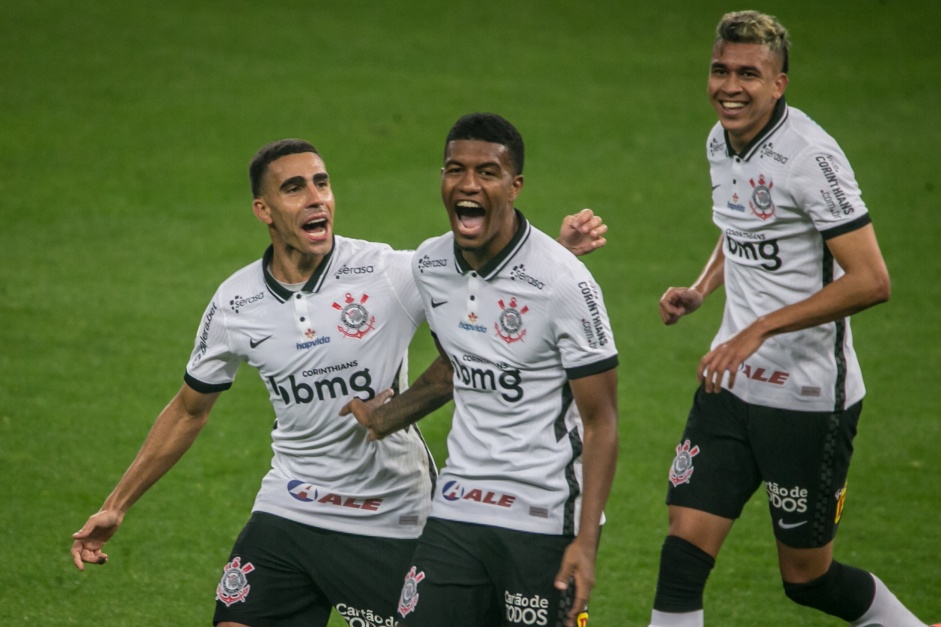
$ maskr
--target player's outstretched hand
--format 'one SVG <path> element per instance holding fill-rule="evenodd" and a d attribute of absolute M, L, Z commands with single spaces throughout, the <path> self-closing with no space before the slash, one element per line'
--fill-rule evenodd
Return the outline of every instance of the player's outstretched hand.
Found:
<path fill-rule="evenodd" d="M 368 429 L 368 439 L 372 441 L 381 439 L 390 434 L 382 429 L 381 422 L 375 412 L 377 408 L 385 404 L 395 394 L 390 387 L 379 392 L 374 398 L 364 402 L 358 398 L 354 398 L 340 409 L 339 415 L 344 416 L 352 413 L 356 420 Z"/>
<path fill-rule="evenodd" d="M 555 578 L 555 588 L 564 592 L 574 585 L 574 591 L 570 591 L 572 599 L 572 605 L 565 618 L 565 627 L 576 627 L 576 621 L 579 614 L 587 611 L 590 594 L 595 584 L 595 550 L 586 546 L 577 538 L 567 547 L 564 553 L 561 567 Z"/>
<path fill-rule="evenodd" d="M 701 305 L 703 301 L 703 295 L 699 292 L 690 288 L 670 287 L 663 295 L 659 302 L 659 310 L 662 321 L 667 325 L 673 325 L 682 317 L 697 310 Z"/>
<path fill-rule="evenodd" d="M 80 571 L 84 571 L 84 563 L 88 563 L 101 565 L 107 563 L 108 555 L 102 552 L 103 545 L 115 534 L 123 519 L 123 514 L 112 510 L 102 510 L 90 517 L 81 530 L 72 535 L 74 541 L 71 550 L 73 561 Z"/>
<path fill-rule="evenodd" d="M 608 229 L 600 216 L 595 215 L 591 209 L 585 208 L 576 214 L 566 216 L 563 220 L 560 232 L 559 242 L 574 254 L 580 256 L 590 253 L 606 245 L 607 241 L 604 236 Z"/>

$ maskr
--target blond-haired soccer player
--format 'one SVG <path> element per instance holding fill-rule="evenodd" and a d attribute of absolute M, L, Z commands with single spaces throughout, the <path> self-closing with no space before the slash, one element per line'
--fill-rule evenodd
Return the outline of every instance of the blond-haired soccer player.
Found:
<path fill-rule="evenodd" d="M 875 575 L 833 560 L 833 545 L 846 497 L 846 480 L 865 389 L 851 339 L 850 315 L 889 299 L 890 278 L 851 167 L 839 145 L 804 113 L 785 104 L 789 41 L 786 29 L 772 16 L 749 11 L 726 14 L 718 25 L 709 74 L 708 96 L 719 117 L 706 144 L 712 182 L 713 220 L 722 234 L 700 277 L 689 287 L 670 287 L 660 300 L 660 315 L 668 326 L 697 309 L 708 295 L 724 284 L 727 300 L 721 327 L 697 371 L 701 382 L 671 468 L 668 490 L 669 532 L 663 545 L 651 626 L 682 627 L 703 625 L 703 590 L 723 541 L 751 495 L 761 487 L 767 494 L 785 593 L 792 601 L 838 617 L 855 626 L 911 627 L 923 625 Z"/>

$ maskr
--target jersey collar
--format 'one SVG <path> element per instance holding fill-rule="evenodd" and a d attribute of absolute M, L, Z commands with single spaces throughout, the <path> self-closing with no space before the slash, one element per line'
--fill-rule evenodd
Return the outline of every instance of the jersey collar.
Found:
<path fill-rule="evenodd" d="M 737 154 L 732 150 L 727 131 L 723 131 L 726 144 L 727 157 L 738 157 L 745 161 L 749 160 L 757 150 L 758 146 L 762 143 L 779 128 L 787 117 L 788 109 L 783 95 L 776 104 L 771 118 L 766 125 L 741 152 Z"/>
<path fill-rule="evenodd" d="M 289 300 L 294 293 L 287 289 L 274 278 L 269 269 L 273 258 L 273 245 L 269 245 L 263 256 L 262 265 L 265 283 L 268 289 L 282 302 Z M 321 287 L 330 267 L 336 247 L 336 240 L 334 236 L 330 252 L 324 258 L 318 266 L 311 277 L 300 290 L 306 293 L 317 293 Z"/>
<path fill-rule="evenodd" d="M 455 266 L 462 275 L 474 271 L 485 280 L 490 280 L 497 275 L 502 268 L 512 259 L 529 237 L 531 230 L 531 226 L 519 210 L 514 208 L 519 224 L 518 230 L 508 244 L 492 259 L 479 269 L 475 270 L 465 261 L 455 242 L 454 249 Z"/>

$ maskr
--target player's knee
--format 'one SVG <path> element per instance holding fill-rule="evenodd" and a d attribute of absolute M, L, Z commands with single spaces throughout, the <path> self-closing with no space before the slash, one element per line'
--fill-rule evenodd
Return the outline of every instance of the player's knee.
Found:
<path fill-rule="evenodd" d="M 874 583 L 869 573 L 834 561 L 827 572 L 822 577 L 807 583 L 797 583 L 783 582 L 784 590 L 787 597 L 796 603 L 849 621 L 853 621 L 863 615 L 872 602 L 874 594 Z"/>
<path fill-rule="evenodd" d="M 694 545 L 676 536 L 667 536 L 662 547 L 654 610 L 678 613 L 696 611 L 703 608 L 703 592 L 709 575 L 715 563 L 714 558 Z"/>

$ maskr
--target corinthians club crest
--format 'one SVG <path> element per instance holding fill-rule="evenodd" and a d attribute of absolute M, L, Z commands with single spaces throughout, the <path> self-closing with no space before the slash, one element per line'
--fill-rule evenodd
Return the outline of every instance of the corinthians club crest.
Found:
<path fill-rule="evenodd" d="M 516 297 L 512 297 L 507 305 L 502 299 L 498 301 L 501 311 L 499 315 L 498 321 L 493 324 L 500 338 L 509 344 L 518 341 L 522 340 L 527 331 L 523 327 L 523 314 L 528 313 L 528 305 L 518 309 Z"/>
<path fill-rule="evenodd" d="M 679 484 L 689 483 L 694 470 L 692 458 L 699 454 L 700 450 L 698 446 L 691 446 L 690 440 L 684 440 L 686 441 L 676 447 L 676 456 L 672 464 L 669 478 L 674 487 L 681 485 Z"/>
<path fill-rule="evenodd" d="M 772 200 L 771 191 L 774 183 L 769 179 L 766 184 L 764 175 L 759 175 L 757 185 L 753 178 L 748 181 L 753 189 L 752 198 L 749 204 L 754 214 L 762 220 L 766 220 L 774 215 L 775 207 Z"/>
<path fill-rule="evenodd" d="M 343 305 L 334 302 L 332 307 L 340 311 L 340 319 L 341 323 L 337 328 L 344 336 L 356 339 L 360 339 L 374 328 L 375 317 L 370 315 L 365 305 L 369 297 L 364 293 L 358 301 L 350 293 L 346 293 Z"/>
<path fill-rule="evenodd" d="M 243 602 L 248 595 L 251 587 L 247 582 L 247 575 L 254 570 L 254 566 L 249 562 L 242 566 L 240 557 L 236 556 L 232 561 L 226 564 L 221 580 L 217 587 L 216 598 L 228 607 L 238 602 Z"/>
<path fill-rule="evenodd" d="M 412 566 L 406 575 L 403 587 L 400 596 L 398 608 L 398 613 L 403 618 L 413 611 L 417 605 L 419 599 L 418 586 L 421 581 L 426 577 L 424 571 L 416 573 L 416 567 Z"/>

